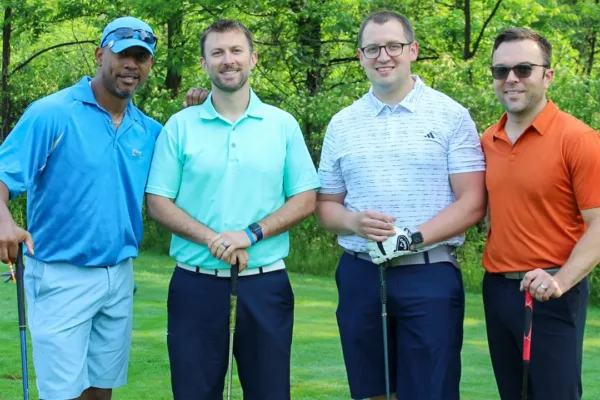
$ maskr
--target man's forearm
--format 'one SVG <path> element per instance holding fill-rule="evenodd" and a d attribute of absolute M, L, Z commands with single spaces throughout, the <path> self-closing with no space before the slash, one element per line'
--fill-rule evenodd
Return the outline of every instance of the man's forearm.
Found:
<path fill-rule="evenodd" d="M 282 207 L 262 220 L 258 222 L 262 229 L 263 234 L 263 238 L 273 237 L 289 230 L 314 212 L 316 203 L 316 191 L 310 190 L 296 195 L 287 200 Z"/>
<path fill-rule="evenodd" d="M 424 238 L 423 246 L 426 246 L 443 241 L 463 233 L 470 227 L 479 222 L 486 214 L 486 209 L 485 198 L 483 202 L 479 196 L 474 195 L 472 196 L 465 196 L 459 199 L 449 206 L 444 209 L 432 219 L 422 224 L 418 227 Z"/>
<path fill-rule="evenodd" d="M 0 221 L 13 220 L 12 216 L 8 207 L 9 199 L 10 197 L 9 190 L 5 184 L 0 180 Z"/>
<path fill-rule="evenodd" d="M 206 246 L 211 238 L 218 234 L 192 217 L 176 205 L 171 199 L 156 195 L 146 194 L 147 211 L 149 216 L 168 230 L 174 234 L 187 240 Z"/>
<path fill-rule="evenodd" d="M 594 269 L 594 267 L 600 263 L 600 221 L 596 221 L 596 223 L 592 224 L 581 238 L 574 248 L 564 266 L 557 272 L 556 277 L 559 281 L 565 285 L 564 290 L 568 290 L 579 282 Z"/>
<path fill-rule="evenodd" d="M 343 235 L 352 234 L 353 232 L 349 226 L 350 216 L 352 212 L 346 209 L 344 205 L 334 201 L 325 200 L 317 201 L 316 210 L 316 216 L 319 223 L 326 229 L 334 234 Z"/>

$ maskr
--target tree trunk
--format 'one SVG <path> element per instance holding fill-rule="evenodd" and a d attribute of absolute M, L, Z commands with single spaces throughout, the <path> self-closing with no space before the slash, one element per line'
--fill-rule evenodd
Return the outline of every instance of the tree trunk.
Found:
<path fill-rule="evenodd" d="M 167 63 L 167 72 L 165 81 L 165 85 L 171 92 L 171 97 L 175 99 L 178 95 L 182 81 L 181 68 L 182 57 L 177 57 L 180 53 L 182 36 L 183 14 L 182 12 L 178 12 L 168 19 L 168 35 L 167 44 L 168 48 Z"/>
<path fill-rule="evenodd" d="M 1 119 L 2 123 L 0 133 L 2 141 L 7 137 L 10 131 L 10 127 L 12 122 L 10 116 L 10 105 L 11 107 L 8 81 L 9 77 L 10 53 L 11 24 L 10 20 L 12 12 L 12 7 L 6 7 L 5 10 L 2 30 L 3 32 L 3 49 L 2 64 L 1 85 L 0 90 L 2 101 Z"/>
<path fill-rule="evenodd" d="M 464 0 L 464 18 L 465 23 L 464 36 L 464 41 L 463 60 L 468 60 L 472 57 L 471 50 L 471 29 L 470 18 L 471 14 L 470 13 L 470 0 Z"/>

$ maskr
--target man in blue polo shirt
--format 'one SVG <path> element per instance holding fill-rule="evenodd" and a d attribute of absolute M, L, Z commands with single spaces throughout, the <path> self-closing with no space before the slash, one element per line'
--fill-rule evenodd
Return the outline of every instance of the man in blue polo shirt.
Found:
<path fill-rule="evenodd" d="M 156 40 L 149 25 L 131 16 L 117 19 L 106 26 L 95 54 L 97 72 L 94 78 L 85 77 L 78 83 L 31 104 L 0 149 L 0 259 L 4 262 L 16 260 L 18 242 L 25 241 L 28 249 L 25 278 L 29 322 L 39 397 L 47 400 L 80 398 L 111 399 L 112 388 L 126 384 L 132 327 L 133 279 L 132 258 L 137 256 L 142 233 L 141 213 L 144 190 L 155 141 L 162 126 L 139 111 L 130 101 L 137 88 L 145 82 L 152 66 Z M 7 206 L 8 200 L 28 191 L 27 208 L 29 233 L 16 226 Z"/>
<path fill-rule="evenodd" d="M 290 399 L 290 367 L 294 298 L 283 260 L 289 252 L 288 230 L 314 211 L 319 182 L 298 124 L 290 114 L 260 101 L 249 86 L 248 77 L 257 60 L 251 33 L 240 22 L 224 20 L 215 22 L 205 30 L 201 38 L 202 65 L 212 81 L 212 92 L 205 104 L 184 109 L 168 121 L 158 139 L 146 190 L 149 215 L 172 232 L 171 254 L 178 262 L 170 283 L 168 302 L 168 343 L 174 399 L 222 399 L 227 362 L 230 264 L 240 263 L 237 329 L 235 335 L 234 350 L 245 400 Z"/>

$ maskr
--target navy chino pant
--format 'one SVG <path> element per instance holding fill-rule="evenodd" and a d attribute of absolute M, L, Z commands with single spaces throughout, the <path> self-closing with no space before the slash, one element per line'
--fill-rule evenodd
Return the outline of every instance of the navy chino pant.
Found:
<path fill-rule="evenodd" d="M 528 400 L 578 400 L 582 398 L 582 382 L 581 378 L 583 339 L 589 293 L 589 283 L 587 277 L 559 298 L 543 302 L 534 300 L 528 388 Z M 502 400 L 510 400 L 521 399 L 522 380 L 522 355 L 524 324 L 524 293 L 519 291 L 520 279 L 506 279 L 502 274 L 485 273 L 483 284 L 483 298 L 485 310 L 488 344 L 499 393 Z"/>
<path fill-rule="evenodd" d="M 458 400 L 461 369 L 461 351 L 463 339 L 464 296 L 461 272 L 451 263 L 443 262 L 386 268 L 389 352 L 391 388 L 399 400 Z M 335 273 L 339 296 L 337 318 L 352 399 L 362 399 L 385 394 L 385 379 L 383 335 L 379 282 L 379 266 L 344 252 Z"/>
<path fill-rule="evenodd" d="M 168 328 L 167 341 L 171 370 L 172 389 L 175 400 L 222 400 L 228 361 L 229 331 L 229 307 L 230 279 L 198 273 L 176 267 L 169 286 L 168 303 Z M 239 277 L 236 328 L 234 339 L 234 354 L 245 400 L 290 400 L 290 363 L 293 323 L 294 297 L 286 269 L 267 273 Z"/>

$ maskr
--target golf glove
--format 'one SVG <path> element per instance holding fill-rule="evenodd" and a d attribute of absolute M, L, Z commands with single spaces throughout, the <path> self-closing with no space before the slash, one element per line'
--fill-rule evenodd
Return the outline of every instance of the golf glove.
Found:
<path fill-rule="evenodd" d="M 413 244 L 411 231 L 407 228 L 400 228 L 394 225 L 394 229 L 396 234 L 392 237 L 387 238 L 384 242 L 376 242 L 370 240 L 367 244 L 368 251 L 373 263 L 378 264 L 385 262 L 397 257 L 409 254 L 414 254 L 414 252 L 410 250 L 411 245 Z"/>

